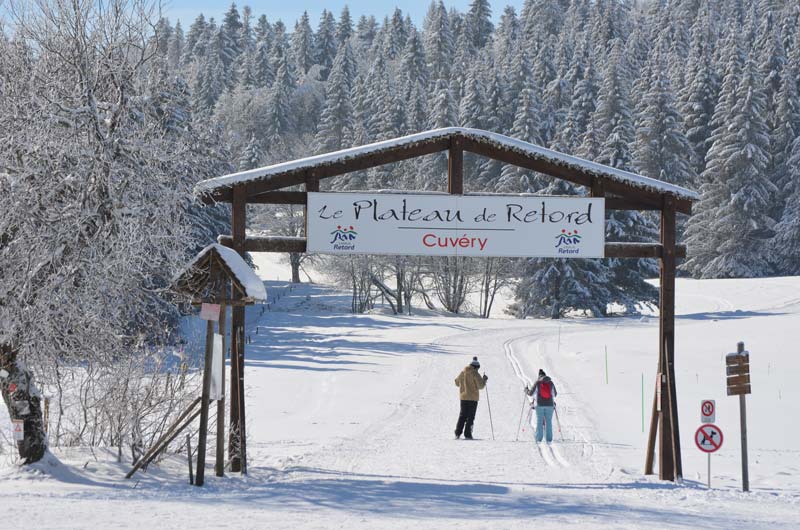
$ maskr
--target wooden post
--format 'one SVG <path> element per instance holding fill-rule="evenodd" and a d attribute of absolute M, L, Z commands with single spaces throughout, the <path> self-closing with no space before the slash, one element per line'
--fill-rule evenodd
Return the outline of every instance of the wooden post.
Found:
<path fill-rule="evenodd" d="M 191 440 L 191 436 L 188 432 L 186 435 L 187 453 L 188 466 L 189 476 L 189 483 L 191 486 L 195 484 L 192 466 L 192 461 Z"/>
<path fill-rule="evenodd" d="M 657 393 L 654 387 L 654 395 L 652 404 L 651 419 L 648 436 L 648 444 L 646 452 L 646 458 L 644 474 L 649 475 L 653 474 L 655 451 L 655 446 L 658 424 L 658 408 Z M 659 361 L 659 375 L 660 373 L 660 363 Z"/>
<path fill-rule="evenodd" d="M 318 192 L 320 188 L 320 182 L 318 178 L 307 177 L 305 183 L 305 188 L 306 192 Z M 307 200 L 304 204 L 304 233 L 307 239 L 308 235 L 308 211 Z"/>
<path fill-rule="evenodd" d="M 217 423 L 216 452 L 215 471 L 216 476 L 220 477 L 224 476 L 225 455 L 224 451 L 225 439 L 225 376 L 226 328 L 226 306 L 224 302 L 220 303 L 220 315 L 218 325 L 218 330 L 222 338 L 222 343 L 220 359 L 221 365 L 221 389 L 222 397 L 217 403 L 216 419 Z M 228 281 L 221 277 L 220 294 L 220 301 L 228 300 L 227 287 Z"/>
<path fill-rule="evenodd" d="M 682 478 L 682 463 L 680 445 L 674 363 L 674 335 L 676 256 L 676 208 L 674 200 L 671 196 L 665 195 L 661 212 L 661 234 L 660 241 L 662 250 L 660 269 L 659 354 L 657 385 L 661 390 L 654 398 L 645 465 L 645 474 L 652 474 L 656 440 L 658 438 L 659 478 L 663 480 L 678 480 Z"/>
<path fill-rule="evenodd" d="M 662 360 L 662 394 L 660 418 L 659 477 L 663 480 L 678 480 L 682 478 L 682 474 L 674 362 L 674 331 L 676 258 L 675 254 L 676 240 L 676 209 L 672 197 L 666 194 L 661 214 L 661 240 L 662 250 L 660 282 L 661 293 L 660 300 L 660 353 Z"/>
<path fill-rule="evenodd" d="M 746 405 L 746 394 L 744 393 L 739 394 L 740 414 L 740 425 L 742 472 L 742 482 L 743 492 L 749 492 L 749 473 L 748 462 L 747 439 Z M 744 353 L 744 342 L 737 342 L 737 353 L 741 355 Z"/>
<path fill-rule="evenodd" d="M 231 346 L 232 386 L 230 406 L 229 457 L 231 465 L 231 471 L 246 474 L 246 452 L 244 370 L 245 347 L 244 342 L 245 312 L 244 306 L 235 305 L 232 309 L 231 330 Z M 236 186 L 233 190 L 232 213 L 232 241 L 233 247 L 243 258 L 245 255 L 246 199 L 246 190 L 244 186 Z M 232 292 L 234 299 L 240 298 L 239 292 Z"/>
<path fill-rule="evenodd" d="M 200 424 L 198 436 L 198 447 L 197 466 L 195 482 L 195 486 L 203 486 L 204 482 L 205 459 L 206 455 L 208 428 L 209 405 L 212 361 L 213 342 L 214 338 L 214 323 L 210 319 L 207 323 L 206 343 L 203 373 L 200 418 Z M 214 277 L 214 268 L 212 264 L 211 271 L 211 277 Z"/>
<path fill-rule="evenodd" d="M 448 153 L 448 193 L 460 195 L 464 193 L 463 184 L 463 149 L 457 138 L 453 138 Z"/>

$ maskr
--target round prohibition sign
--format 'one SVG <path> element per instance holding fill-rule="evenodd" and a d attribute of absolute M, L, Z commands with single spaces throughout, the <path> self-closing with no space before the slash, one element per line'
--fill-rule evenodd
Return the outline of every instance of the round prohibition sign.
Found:
<path fill-rule="evenodd" d="M 723 435 L 721 430 L 714 424 L 707 424 L 699 427 L 695 434 L 695 443 L 700 450 L 707 453 L 712 453 L 717 451 L 722 446 L 723 440 Z"/>
<path fill-rule="evenodd" d="M 702 402 L 701 411 L 703 416 L 709 417 L 713 415 L 715 409 L 713 401 L 706 400 Z"/>

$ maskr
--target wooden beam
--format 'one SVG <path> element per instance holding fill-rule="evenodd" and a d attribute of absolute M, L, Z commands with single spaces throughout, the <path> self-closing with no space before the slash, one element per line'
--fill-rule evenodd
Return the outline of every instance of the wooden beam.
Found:
<path fill-rule="evenodd" d="M 605 257 L 610 258 L 662 258 L 662 245 L 659 243 L 628 243 L 606 242 L 605 249 Z M 686 245 L 678 245 L 675 250 L 676 257 L 686 257 Z"/>
<path fill-rule="evenodd" d="M 248 203 L 253 204 L 282 204 L 305 205 L 307 201 L 307 195 L 305 191 L 276 191 L 272 192 L 268 192 L 248 198 Z"/>
<path fill-rule="evenodd" d="M 454 137 L 449 148 L 448 161 L 448 193 L 458 195 L 462 195 L 464 191 L 463 185 L 464 181 L 463 170 L 463 150 L 458 137 Z"/>
<path fill-rule="evenodd" d="M 575 171 L 575 170 L 561 166 L 544 159 L 536 159 L 526 156 L 514 151 L 467 138 L 462 138 L 462 144 L 464 149 L 470 152 L 507 163 L 560 178 L 583 186 L 590 187 L 592 177 Z"/>
<path fill-rule="evenodd" d="M 305 183 L 308 179 L 323 179 L 422 156 L 443 151 L 449 148 L 451 140 L 448 136 L 428 140 L 411 145 L 401 146 L 390 150 L 366 154 L 360 157 L 341 160 L 311 168 L 306 168 L 269 177 L 262 180 L 249 182 L 243 185 L 247 191 L 247 198 L 267 192 Z"/>
<path fill-rule="evenodd" d="M 271 252 L 288 253 L 292 252 L 303 253 L 307 251 L 307 240 L 303 237 L 268 236 L 270 237 L 248 237 L 245 241 L 245 250 L 249 252 Z M 657 243 L 631 243 L 607 242 L 605 246 L 605 257 L 610 258 L 661 258 L 661 245 Z M 218 242 L 225 246 L 232 247 L 232 236 L 218 236 Z M 680 257 L 685 256 L 686 247 L 682 245 L 677 247 L 676 255 Z"/>
<path fill-rule="evenodd" d="M 264 193 L 248 198 L 248 204 L 282 204 L 305 205 L 307 201 L 307 195 L 305 191 L 274 191 Z M 606 210 L 627 210 L 650 211 L 660 211 L 660 207 L 654 205 L 616 196 L 606 196 L 605 199 Z M 402 192 L 410 194 L 418 193 L 418 190 L 409 190 Z M 469 196 L 481 196 L 476 193 Z"/>
<path fill-rule="evenodd" d="M 659 211 L 660 207 L 650 204 L 615 196 L 605 196 L 605 206 L 606 210 L 625 210 L 648 211 Z"/>
<path fill-rule="evenodd" d="M 605 189 L 604 180 L 597 178 L 593 178 L 591 184 L 591 197 L 605 197 Z"/>
<path fill-rule="evenodd" d="M 302 253 L 306 252 L 307 245 L 307 241 L 305 237 L 293 237 L 272 236 L 268 237 L 248 237 L 245 242 L 245 249 L 249 252 L 269 252 Z M 232 247 L 232 237 L 227 235 L 218 237 L 218 242 L 225 246 Z"/>
<path fill-rule="evenodd" d="M 581 170 L 557 164 L 546 159 L 535 159 L 505 148 L 467 138 L 462 138 L 462 145 L 465 150 L 490 158 L 566 180 L 588 188 L 592 187 L 594 181 L 602 181 L 604 193 L 613 193 L 626 199 L 647 205 L 654 210 L 660 210 L 664 194 L 654 191 L 644 190 L 616 180 L 597 176 Z M 680 199 L 674 199 L 677 212 L 691 214 L 691 201 Z"/>

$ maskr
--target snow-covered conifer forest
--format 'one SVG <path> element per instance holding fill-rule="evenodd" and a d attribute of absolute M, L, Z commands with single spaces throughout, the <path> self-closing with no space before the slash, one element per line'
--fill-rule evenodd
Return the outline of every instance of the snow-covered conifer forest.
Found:
<path fill-rule="evenodd" d="M 279 20 L 243 5 L 231 5 L 221 21 L 201 15 L 183 24 L 160 17 L 157 5 L 144 0 L 71 3 L 49 0 L 6 3 L 0 42 L 0 362 L 15 369 L 4 381 L 4 399 L 11 380 L 37 380 L 55 397 L 51 444 L 109 445 L 136 454 L 159 434 L 164 418 L 197 384 L 184 362 L 163 352 L 186 308 L 167 288 L 174 272 L 217 234 L 229 232 L 227 208 L 201 206 L 192 194 L 193 185 L 203 179 L 434 128 L 458 125 L 495 131 L 559 151 L 695 189 L 703 195 L 690 218 L 680 220 L 681 240 L 689 247 L 682 271 L 698 279 L 800 275 L 800 7 L 795 0 L 709 1 L 526 0 L 522 10 L 477 0 L 463 13 L 434 0 L 419 28 L 403 10 L 352 18 L 347 8 L 338 13 L 325 11 L 319 19 Z M 657 263 L 648 260 L 440 259 L 367 257 L 338 259 L 292 255 L 293 279 L 298 282 L 306 259 L 352 293 L 352 311 L 365 312 L 380 296 L 399 314 L 418 306 L 489 317 L 497 291 L 510 287 L 516 299 L 507 310 L 519 318 L 576 313 L 605 317 L 610 310 L 634 312 L 656 300 L 657 292 L 644 280 L 658 276 Z M 434 155 L 325 181 L 328 190 L 394 189 L 442 190 L 446 183 L 446 155 Z M 580 194 L 572 185 L 515 167 L 467 155 L 464 186 L 471 192 Z M 656 238 L 658 221 L 649 214 L 618 210 L 608 218 L 608 240 L 639 242 Z M 302 234 L 302 207 L 253 208 L 248 229 L 283 235 Z M 40 407 L 37 391 L 30 385 L 29 406 Z"/>

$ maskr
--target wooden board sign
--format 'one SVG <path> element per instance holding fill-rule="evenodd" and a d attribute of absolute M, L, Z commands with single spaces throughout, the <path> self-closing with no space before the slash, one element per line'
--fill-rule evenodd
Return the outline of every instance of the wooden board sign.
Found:
<path fill-rule="evenodd" d="M 741 386 L 729 387 L 727 389 L 727 396 L 740 395 L 751 394 L 751 384 Z"/>
<path fill-rule="evenodd" d="M 726 356 L 726 365 L 732 365 L 749 364 L 749 354 L 730 354 Z"/>
<path fill-rule="evenodd" d="M 749 373 L 746 374 L 728 377 L 727 382 L 727 387 L 732 387 L 746 385 L 750 385 L 750 377 Z"/>
<path fill-rule="evenodd" d="M 726 372 L 727 376 L 742 375 L 749 374 L 749 364 L 744 364 L 740 365 L 732 365 L 726 366 Z"/>

